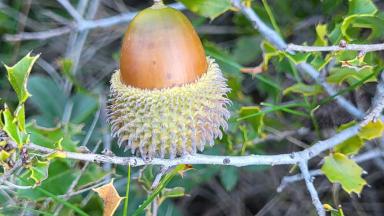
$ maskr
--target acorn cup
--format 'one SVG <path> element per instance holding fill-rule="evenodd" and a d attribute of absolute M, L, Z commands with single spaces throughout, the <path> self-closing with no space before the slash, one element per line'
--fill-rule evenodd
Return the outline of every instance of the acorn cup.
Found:
<path fill-rule="evenodd" d="M 182 156 L 196 153 L 198 149 L 202 152 L 206 144 L 213 145 L 215 138 L 222 137 L 221 128 L 227 130 L 227 120 L 230 114 L 226 107 L 230 102 L 225 95 L 230 91 L 218 65 L 214 60 L 206 56 L 200 40 L 188 19 L 181 12 L 158 3 L 140 12 L 133 20 L 132 20 L 124 37 L 121 53 L 120 68 L 111 77 L 111 90 L 108 108 L 108 120 L 111 125 L 112 135 L 118 138 L 118 144 L 146 159 Z"/>

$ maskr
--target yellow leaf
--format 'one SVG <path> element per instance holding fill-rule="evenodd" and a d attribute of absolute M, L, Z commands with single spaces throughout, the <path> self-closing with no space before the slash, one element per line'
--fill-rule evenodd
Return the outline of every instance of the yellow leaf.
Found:
<path fill-rule="evenodd" d="M 102 198 L 104 205 L 104 211 L 103 215 L 106 216 L 112 216 L 116 210 L 120 203 L 123 198 L 124 197 L 120 197 L 113 184 L 113 178 L 110 183 L 107 184 L 97 188 L 92 189 L 99 194 L 98 195 Z"/>
<path fill-rule="evenodd" d="M 370 122 L 366 125 L 360 130 L 359 135 L 362 139 L 371 140 L 375 138 L 381 137 L 384 131 L 384 123 L 380 120 L 378 120 L 374 122 L 372 121 Z"/>

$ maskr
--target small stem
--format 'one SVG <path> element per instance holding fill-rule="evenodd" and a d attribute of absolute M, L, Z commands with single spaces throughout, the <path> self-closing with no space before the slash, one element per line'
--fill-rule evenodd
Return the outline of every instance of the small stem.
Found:
<path fill-rule="evenodd" d="M 124 216 L 127 216 L 128 215 L 128 211 L 129 197 L 130 186 L 131 176 L 131 165 L 128 165 L 127 181 L 126 190 L 126 195 L 124 204 L 124 208 L 123 212 Z"/>

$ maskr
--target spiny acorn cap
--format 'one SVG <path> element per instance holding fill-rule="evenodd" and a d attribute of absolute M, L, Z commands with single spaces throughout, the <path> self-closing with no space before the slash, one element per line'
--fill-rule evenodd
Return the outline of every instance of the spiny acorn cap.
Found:
<path fill-rule="evenodd" d="M 227 129 L 227 121 L 230 112 L 225 108 L 230 102 L 226 96 L 229 89 L 217 63 L 212 59 L 205 56 L 201 43 L 191 24 L 183 14 L 173 9 L 168 8 L 162 5 L 157 5 L 140 12 L 132 22 L 135 27 L 129 27 L 124 39 L 121 57 L 127 59 L 121 61 L 121 69 L 112 74 L 111 85 L 111 91 L 108 109 L 108 120 L 111 126 L 113 136 L 118 138 L 118 146 L 124 146 L 126 150 L 131 149 L 132 154 L 139 153 L 143 158 L 166 157 L 172 158 L 188 154 L 194 154 L 198 150 L 202 151 L 206 144 L 213 145 L 215 138 L 222 136 L 221 128 Z M 158 25 L 162 27 L 153 32 L 145 30 L 135 30 L 142 28 L 151 28 Z M 158 37 L 157 31 L 161 32 L 167 36 Z M 146 53 L 147 58 L 138 51 L 141 43 L 141 52 Z M 152 47 L 156 47 L 156 54 L 151 54 Z M 158 66 L 151 67 L 154 60 Z M 202 52 L 204 61 L 199 58 Z M 171 34 L 181 31 L 187 31 L 183 33 Z M 129 43 L 140 43 L 135 46 Z M 183 22 L 174 22 L 179 19 Z M 182 51 L 176 52 L 178 48 Z M 140 25 L 144 22 L 144 27 Z M 153 36 L 144 36 L 148 34 Z"/>

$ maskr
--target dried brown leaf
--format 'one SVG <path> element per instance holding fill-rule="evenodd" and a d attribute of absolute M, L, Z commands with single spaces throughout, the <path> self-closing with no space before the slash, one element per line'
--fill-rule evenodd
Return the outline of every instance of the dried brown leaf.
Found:
<path fill-rule="evenodd" d="M 123 198 L 124 197 L 120 197 L 118 193 L 113 184 L 113 178 L 110 183 L 107 184 L 97 188 L 92 189 L 99 194 L 98 195 L 102 198 L 104 205 L 104 211 L 103 215 L 106 216 L 112 216 L 116 210 L 120 203 Z"/>

